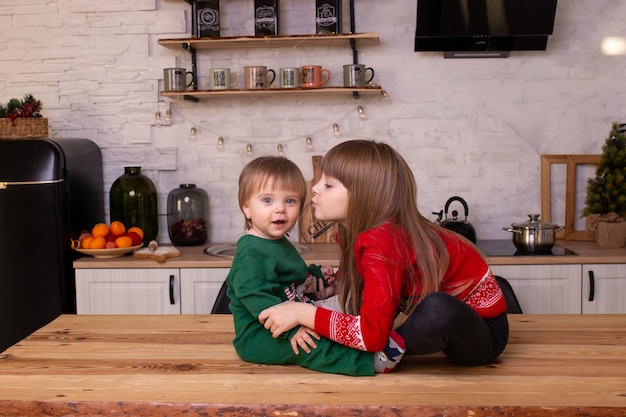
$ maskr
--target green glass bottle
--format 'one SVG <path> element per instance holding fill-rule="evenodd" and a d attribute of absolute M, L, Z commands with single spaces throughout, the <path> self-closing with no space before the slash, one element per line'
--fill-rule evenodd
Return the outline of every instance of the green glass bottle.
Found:
<path fill-rule="evenodd" d="M 124 174 L 115 180 L 110 189 L 110 221 L 120 220 L 128 228 L 135 226 L 140 227 L 144 233 L 143 243 L 146 245 L 152 240 L 156 239 L 158 232 L 157 197 L 157 193 L 155 185 L 148 177 L 141 173 L 141 167 L 124 167 Z"/>

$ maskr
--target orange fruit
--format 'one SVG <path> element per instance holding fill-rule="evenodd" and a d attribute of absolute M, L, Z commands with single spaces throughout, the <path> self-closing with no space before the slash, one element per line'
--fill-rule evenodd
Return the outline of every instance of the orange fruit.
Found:
<path fill-rule="evenodd" d="M 144 232 L 143 231 L 140 227 L 136 226 L 135 226 L 128 228 L 127 232 L 134 232 L 138 234 L 143 241 L 144 236 Z"/>
<path fill-rule="evenodd" d="M 92 241 L 89 244 L 89 249 L 104 249 L 106 244 L 106 239 L 102 236 L 97 236 L 99 237 L 94 237 Z"/>
<path fill-rule="evenodd" d="M 114 221 L 109 224 L 110 233 L 115 236 L 122 236 L 126 231 L 126 229 L 123 223 L 119 221 Z"/>
<path fill-rule="evenodd" d="M 92 235 L 94 238 L 99 237 L 105 237 L 109 232 L 109 226 L 103 223 L 98 223 L 93 227 L 92 231 Z"/>
<path fill-rule="evenodd" d="M 120 236 L 115 240 L 115 244 L 120 248 L 125 248 L 133 246 L 132 244 L 132 240 L 130 237 L 126 236 Z"/>
<path fill-rule="evenodd" d="M 81 248 L 84 249 L 89 249 L 90 244 L 92 240 L 94 240 L 95 239 L 91 236 L 87 236 L 89 237 L 85 237 L 81 243 Z"/>

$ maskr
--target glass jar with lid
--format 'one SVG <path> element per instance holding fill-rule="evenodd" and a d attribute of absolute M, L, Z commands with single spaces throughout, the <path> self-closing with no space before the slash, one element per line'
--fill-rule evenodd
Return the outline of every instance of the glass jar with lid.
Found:
<path fill-rule="evenodd" d="M 174 189 L 169 192 L 167 200 L 167 217 L 169 237 L 173 245 L 190 246 L 201 245 L 207 241 L 208 211 L 208 195 L 206 191 L 198 187 L 194 184 L 180 184 L 179 188 Z"/>

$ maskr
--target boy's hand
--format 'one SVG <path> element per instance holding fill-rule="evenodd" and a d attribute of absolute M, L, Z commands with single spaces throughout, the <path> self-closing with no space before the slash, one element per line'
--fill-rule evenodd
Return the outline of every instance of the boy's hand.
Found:
<path fill-rule="evenodd" d="M 298 346 L 304 351 L 308 354 L 312 353 L 310 348 L 316 349 L 317 345 L 313 339 L 320 340 L 321 338 L 315 331 L 311 329 L 301 325 L 296 334 L 291 338 L 290 342 L 293 350 L 297 356 L 299 352 Z"/>

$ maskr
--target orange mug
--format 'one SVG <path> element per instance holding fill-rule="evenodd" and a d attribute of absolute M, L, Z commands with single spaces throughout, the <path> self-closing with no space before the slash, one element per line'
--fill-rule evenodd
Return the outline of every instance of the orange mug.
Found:
<path fill-rule="evenodd" d="M 306 66 L 301 66 L 301 88 L 319 88 L 325 84 L 330 80 L 330 71 L 318 65 L 310 65 Z"/>

